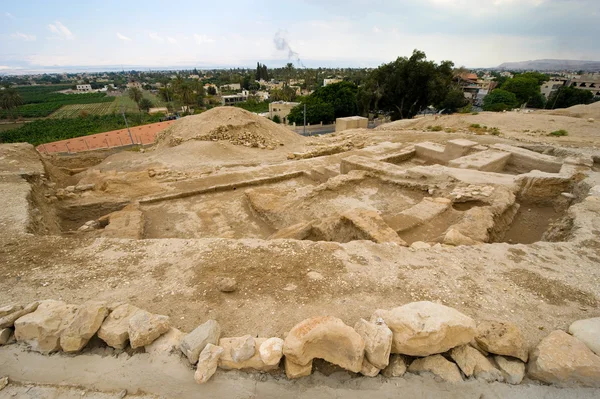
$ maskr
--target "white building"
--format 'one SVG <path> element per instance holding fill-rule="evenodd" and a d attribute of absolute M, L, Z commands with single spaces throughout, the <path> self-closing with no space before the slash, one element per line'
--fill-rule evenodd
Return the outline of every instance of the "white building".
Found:
<path fill-rule="evenodd" d="M 342 79 L 336 78 L 330 78 L 328 79 L 324 79 L 323 82 L 323 86 L 328 86 L 326 85 L 338 83 L 343 81 Z"/>
<path fill-rule="evenodd" d="M 76 87 L 77 91 L 83 92 L 87 92 L 92 91 L 92 88 L 90 84 L 77 84 Z"/>

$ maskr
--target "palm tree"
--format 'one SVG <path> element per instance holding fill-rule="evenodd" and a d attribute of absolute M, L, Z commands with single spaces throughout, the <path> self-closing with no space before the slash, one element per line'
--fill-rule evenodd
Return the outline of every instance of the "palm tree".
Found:
<path fill-rule="evenodd" d="M 22 98 L 16 89 L 11 88 L 7 86 L 5 86 L 4 90 L 1 91 L 0 98 L 0 108 L 6 109 L 10 114 L 12 119 L 14 119 L 14 115 L 13 110 L 19 106 L 23 104 Z"/>
<path fill-rule="evenodd" d="M 194 91 L 190 84 L 185 82 L 184 82 L 179 85 L 178 90 L 178 94 L 182 102 L 185 106 L 188 106 L 188 112 L 189 110 L 189 105 L 193 104 L 195 102 L 194 99 Z"/>
<path fill-rule="evenodd" d="M 135 87 L 133 87 L 128 90 L 129 94 L 129 96 L 137 105 L 141 113 L 140 101 L 143 99 L 143 94 L 141 90 Z"/>

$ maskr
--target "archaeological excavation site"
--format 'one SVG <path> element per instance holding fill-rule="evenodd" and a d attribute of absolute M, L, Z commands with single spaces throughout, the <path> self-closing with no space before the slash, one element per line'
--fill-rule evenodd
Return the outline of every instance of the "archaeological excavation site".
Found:
<path fill-rule="evenodd" d="M 599 103 L 587 106 L 597 119 L 550 112 L 433 116 L 387 123 L 373 129 L 352 129 L 310 138 L 240 108 L 220 107 L 180 119 L 161 132 L 152 146 L 44 155 L 28 144 L 0 144 L 0 379 L 0 397 L 17 397 L 25 389 L 53 389 L 57 397 L 276 398 L 450 397 L 455 398 L 599 398 L 600 394 L 600 119 Z M 568 137 L 552 137 L 544 132 L 565 126 L 570 132 Z M 473 129 L 474 122 L 497 127 L 489 130 Z"/>

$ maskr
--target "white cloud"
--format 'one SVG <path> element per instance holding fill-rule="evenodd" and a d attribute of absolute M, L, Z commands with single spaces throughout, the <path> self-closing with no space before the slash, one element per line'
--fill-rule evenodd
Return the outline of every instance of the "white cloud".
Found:
<path fill-rule="evenodd" d="M 9 18 L 14 20 L 15 19 L 17 18 L 12 14 L 9 12 L 5 12 L 5 16 Z"/>
<path fill-rule="evenodd" d="M 48 27 L 50 31 L 56 34 L 58 38 L 71 40 L 74 39 L 74 36 L 70 30 L 64 25 L 59 21 L 55 21 L 55 23 L 53 24 L 49 24 Z"/>
<path fill-rule="evenodd" d="M 117 32 L 116 35 L 120 40 L 127 41 L 131 41 L 132 39 L 124 35 L 119 32 Z"/>
<path fill-rule="evenodd" d="M 150 38 L 151 39 L 159 43 L 164 43 L 165 39 L 156 33 L 154 32 L 149 32 L 148 34 Z"/>
<path fill-rule="evenodd" d="M 374 26 L 372 30 L 373 30 L 373 32 L 377 34 L 382 33 L 382 31 L 378 26 Z"/>
<path fill-rule="evenodd" d="M 34 35 L 25 34 L 20 32 L 17 32 L 10 35 L 10 36 L 15 39 L 27 41 L 34 41 L 36 40 L 36 36 Z"/>
<path fill-rule="evenodd" d="M 211 43 L 212 43 L 216 41 L 212 38 L 204 34 L 194 34 L 194 38 L 198 44 Z"/>
<path fill-rule="evenodd" d="M 175 38 L 168 36 L 166 38 L 169 43 L 173 44 L 177 44 L 177 40 Z"/>

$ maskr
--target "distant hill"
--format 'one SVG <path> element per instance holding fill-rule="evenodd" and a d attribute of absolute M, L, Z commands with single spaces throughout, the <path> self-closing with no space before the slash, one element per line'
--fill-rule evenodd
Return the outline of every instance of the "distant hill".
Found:
<path fill-rule="evenodd" d="M 498 66 L 499 69 L 516 70 L 530 70 L 551 71 L 570 70 L 577 71 L 582 70 L 591 72 L 592 71 L 600 71 L 600 61 L 563 60 L 549 59 L 545 59 L 541 60 L 534 60 L 519 62 L 507 62 Z"/>

